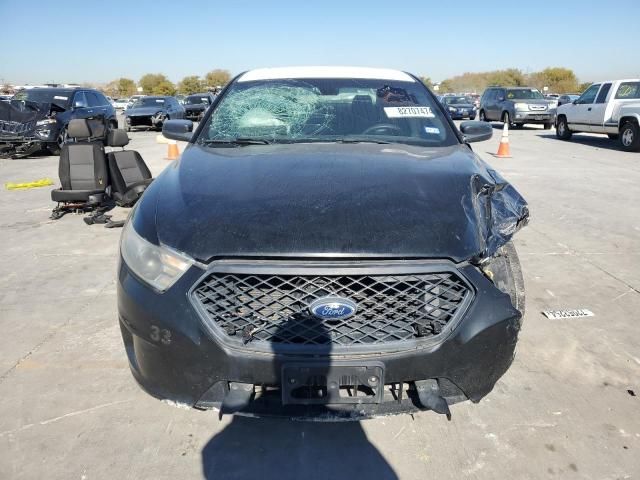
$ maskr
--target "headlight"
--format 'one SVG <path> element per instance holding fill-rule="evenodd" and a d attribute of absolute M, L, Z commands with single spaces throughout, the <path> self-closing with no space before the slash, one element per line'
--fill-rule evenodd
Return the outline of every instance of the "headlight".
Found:
<path fill-rule="evenodd" d="M 515 107 L 516 110 L 528 110 L 529 108 L 527 103 L 515 103 L 514 107 Z"/>
<path fill-rule="evenodd" d="M 55 119 L 43 119 L 36 122 L 36 126 L 44 126 L 53 124 L 57 123 Z"/>
<path fill-rule="evenodd" d="M 154 245 L 138 235 L 133 226 L 131 219 L 126 225 L 122 233 L 120 248 L 122 257 L 127 266 L 139 277 L 158 291 L 163 292 L 172 286 L 188 269 L 195 262 L 191 258 L 168 247 Z"/>

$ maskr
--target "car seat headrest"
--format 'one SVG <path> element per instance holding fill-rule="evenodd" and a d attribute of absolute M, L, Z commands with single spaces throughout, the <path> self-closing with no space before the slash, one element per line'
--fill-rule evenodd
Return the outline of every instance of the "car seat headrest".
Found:
<path fill-rule="evenodd" d="M 121 129 L 112 129 L 108 131 L 107 141 L 107 145 L 113 147 L 122 147 L 126 146 L 129 142 L 129 138 L 125 130 Z"/>
<path fill-rule="evenodd" d="M 86 139 L 91 137 L 91 131 L 89 127 L 88 123 L 86 119 L 74 119 L 69 122 L 67 129 L 67 133 L 69 137 L 77 139 Z"/>

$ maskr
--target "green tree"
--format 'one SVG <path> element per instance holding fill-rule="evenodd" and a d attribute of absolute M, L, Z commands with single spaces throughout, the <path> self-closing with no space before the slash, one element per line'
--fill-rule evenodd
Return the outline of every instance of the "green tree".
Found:
<path fill-rule="evenodd" d="M 538 72 L 536 72 L 530 75 L 530 84 L 541 90 L 545 87 L 548 87 L 550 92 L 559 93 L 568 93 L 575 92 L 579 85 L 577 78 L 572 70 L 570 69 L 559 67 L 550 67 Z"/>
<path fill-rule="evenodd" d="M 194 75 L 185 77 L 178 83 L 177 88 L 180 93 L 187 94 L 191 94 L 201 92 L 204 88 L 202 80 L 197 76 Z"/>
<path fill-rule="evenodd" d="M 145 94 L 152 94 L 157 86 L 162 83 L 166 82 L 170 83 L 168 79 L 164 74 L 158 73 L 154 74 L 150 73 L 142 76 L 139 82 L 139 84 Z"/>
<path fill-rule="evenodd" d="M 231 79 L 231 75 L 229 71 L 220 69 L 215 69 L 205 74 L 205 85 L 210 88 L 214 88 L 218 86 L 223 86 L 227 84 Z"/>
<path fill-rule="evenodd" d="M 593 82 L 584 82 L 580 83 L 574 93 L 581 93 L 585 91 L 588 87 L 592 85 Z"/>
<path fill-rule="evenodd" d="M 450 93 L 454 92 L 454 88 L 450 80 L 446 79 L 448 80 L 444 80 L 439 84 L 439 88 L 438 93 Z"/>
<path fill-rule="evenodd" d="M 419 78 L 421 79 L 421 81 L 430 89 L 432 89 L 434 84 L 430 77 L 423 76 Z"/>
<path fill-rule="evenodd" d="M 137 90 L 136 84 L 135 84 L 134 80 L 127 78 L 120 78 L 116 80 L 117 90 L 117 96 L 122 97 L 128 97 L 135 94 Z"/>
<path fill-rule="evenodd" d="M 176 92 L 176 88 L 174 84 L 168 80 L 164 80 L 154 86 L 151 92 L 154 95 L 164 95 L 173 96 Z"/>

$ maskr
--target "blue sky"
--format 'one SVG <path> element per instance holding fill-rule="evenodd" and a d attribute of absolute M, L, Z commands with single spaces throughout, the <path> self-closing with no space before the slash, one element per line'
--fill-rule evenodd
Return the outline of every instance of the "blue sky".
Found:
<path fill-rule="evenodd" d="M 439 80 L 467 71 L 482 71 L 511 67 L 534 71 L 550 66 L 565 66 L 573 69 L 582 81 L 621 77 L 640 76 L 640 51 L 635 40 L 624 48 L 625 32 L 636 39 L 640 20 L 640 1 L 634 0 L 621 4 L 592 0 L 571 0 L 530 2 L 479 0 L 435 1 L 422 0 L 386 1 L 233 1 L 149 1 L 145 0 L 67 1 L 0 0 L 0 81 L 17 83 L 62 82 L 106 82 L 121 76 L 137 79 L 147 72 L 163 72 L 174 82 L 187 75 L 201 75 L 214 68 L 224 68 L 236 73 L 253 67 L 295 65 L 360 65 L 398 68 Z"/>

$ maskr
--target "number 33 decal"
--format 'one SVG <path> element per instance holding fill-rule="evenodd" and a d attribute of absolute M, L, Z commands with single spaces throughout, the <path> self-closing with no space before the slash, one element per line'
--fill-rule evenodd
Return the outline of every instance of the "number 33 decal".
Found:
<path fill-rule="evenodd" d="M 153 325 L 152 324 L 150 336 L 151 340 L 155 342 L 159 342 L 165 345 L 169 345 L 171 342 L 171 334 L 170 330 L 166 329 L 162 329 L 157 326 Z"/>

